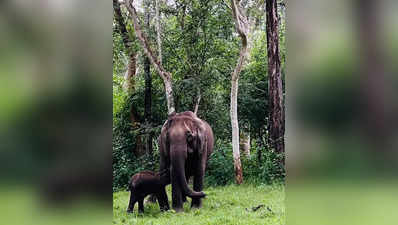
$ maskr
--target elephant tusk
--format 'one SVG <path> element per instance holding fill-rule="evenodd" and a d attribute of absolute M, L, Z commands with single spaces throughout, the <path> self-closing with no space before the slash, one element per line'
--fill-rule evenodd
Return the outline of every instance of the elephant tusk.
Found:
<path fill-rule="evenodd" d="M 191 133 L 192 133 L 191 129 L 187 126 L 186 122 L 184 120 L 184 125 L 187 130 Z"/>

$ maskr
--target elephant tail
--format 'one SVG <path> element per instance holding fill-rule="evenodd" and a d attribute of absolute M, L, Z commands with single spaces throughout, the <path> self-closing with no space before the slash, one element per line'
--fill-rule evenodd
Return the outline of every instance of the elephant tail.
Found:
<path fill-rule="evenodd" d="M 190 189 L 186 180 L 185 171 L 184 164 L 185 166 L 185 160 L 180 157 L 175 157 L 173 161 L 173 165 L 172 165 L 174 169 L 172 169 L 172 179 L 177 179 L 178 183 L 179 183 L 183 193 L 184 194 L 189 197 L 194 198 L 202 198 L 206 196 L 204 192 L 201 191 L 199 192 L 194 191 Z"/>

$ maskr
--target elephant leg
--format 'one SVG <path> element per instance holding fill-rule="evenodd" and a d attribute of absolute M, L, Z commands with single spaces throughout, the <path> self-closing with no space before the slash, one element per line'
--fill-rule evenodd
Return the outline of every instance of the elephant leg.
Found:
<path fill-rule="evenodd" d="M 173 170 L 171 171 L 172 183 L 172 205 L 173 209 L 177 212 L 182 212 L 183 210 L 183 195 L 182 190 L 178 181 L 178 173 L 175 173 L 177 172 Z"/>
<path fill-rule="evenodd" d="M 133 194 L 131 192 L 129 204 L 127 210 L 128 213 L 132 213 L 134 210 L 135 203 L 137 202 Z"/>
<path fill-rule="evenodd" d="M 159 172 L 161 172 L 163 171 L 169 167 L 170 163 L 169 159 L 165 158 L 167 157 L 161 156 L 160 159 L 160 165 Z M 155 203 L 157 199 L 157 196 L 155 194 L 151 194 L 149 198 L 147 200 L 148 202 Z M 171 183 L 171 181 L 172 180 L 168 179 L 165 185 L 167 185 Z M 159 144 L 159 145 L 161 149 L 161 144 Z"/>
<path fill-rule="evenodd" d="M 159 204 L 160 209 L 161 211 L 165 211 L 169 210 L 169 206 L 167 194 L 164 188 L 163 190 L 158 193 L 157 196 Z"/>
<path fill-rule="evenodd" d="M 143 198 L 138 201 L 139 207 L 139 213 L 144 213 L 144 203 L 143 205 L 144 199 Z"/>
<path fill-rule="evenodd" d="M 203 183 L 205 171 L 204 163 L 202 162 L 198 162 L 198 167 L 196 171 L 195 172 L 193 184 L 193 190 L 199 192 L 203 190 Z M 191 207 L 192 208 L 201 208 L 202 206 L 202 198 L 192 198 Z"/>
<path fill-rule="evenodd" d="M 186 180 L 189 185 L 189 182 L 190 176 L 188 171 L 186 171 Z M 187 202 L 187 196 L 183 194 L 182 198 L 184 203 Z"/>

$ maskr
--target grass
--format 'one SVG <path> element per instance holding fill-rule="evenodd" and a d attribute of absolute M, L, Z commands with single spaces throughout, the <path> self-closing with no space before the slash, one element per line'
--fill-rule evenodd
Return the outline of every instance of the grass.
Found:
<path fill-rule="evenodd" d="M 45 203 L 37 191 L 37 187 L 27 185 L 21 186 L 8 185 L 4 186 L 0 186 L 0 197 L 2 204 L 0 204 L 1 220 L 0 224 L 37 225 L 35 224 L 46 225 L 86 225 L 91 224 L 102 225 L 109 224 L 112 219 L 111 207 L 109 207 L 109 202 L 99 201 L 99 200 L 86 195 L 79 199 L 72 200 L 67 203 L 58 202 L 59 204 L 54 205 Z"/>
<path fill-rule="evenodd" d="M 252 225 L 259 224 L 274 225 L 285 224 L 285 207 L 284 202 L 285 194 L 283 185 L 265 185 L 257 186 L 249 184 L 239 185 L 241 186 L 234 185 L 205 188 L 204 192 L 208 195 L 203 202 L 203 208 L 190 210 L 190 199 L 184 205 L 184 212 L 180 213 L 176 213 L 172 210 L 165 212 L 161 212 L 157 203 L 148 203 L 144 205 L 145 209 L 145 214 L 137 214 L 138 205 L 135 206 L 134 213 L 130 214 L 125 213 L 129 200 L 129 192 L 123 191 L 117 192 L 113 194 L 113 224 L 146 225 L 159 225 L 163 224 L 172 225 L 192 225 L 196 224 L 205 225 L 223 224 L 240 225 Z M 170 184 L 167 188 L 169 202 L 171 199 Z M 261 205 L 265 205 L 254 212 L 252 208 Z"/>
<path fill-rule="evenodd" d="M 303 224 L 308 225 L 336 225 L 372 225 L 397 224 L 398 218 L 398 204 L 398 197 L 397 193 L 398 185 L 395 180 L 384 181 L 382 180 L 352 180 L 348 181 L 336 180 L 330 180 L 313 182 L 313 180 L 308 181 L 303 179 L 299 182 L 290 182 L 287 191 L 287 205 L 289 225 Z"/>

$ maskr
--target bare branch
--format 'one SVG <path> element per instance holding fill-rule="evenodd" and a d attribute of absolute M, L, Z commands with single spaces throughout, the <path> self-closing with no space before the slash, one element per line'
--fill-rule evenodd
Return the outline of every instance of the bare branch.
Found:
<path fill-rule="evenodd" d="M 125 5 L 128 10 L 131 17 L 133 21 L 135 32 L 142 45 L 145 52 L 145 53 L 150 60 L 153 65 L 158 72 L 161 77 L 165 80 L 171 80 L 171 75 L 169 72 L 165 71 L 161 64 L 160 63 L 156 55 L 155 55 L 150 47 L 147 37 L 144 34 L 141 29 L 138 18 L 137 13 L 133 5 L 133 0 L 128 0 L 125 4 Z"/>
<path fill-rule="evenodd" d="M 194 113 L 196 116 L 197 114 L 197 113 L 201 99 L 201 94 L 199 88 L 198 90 L 198 98 L 195 106 Z"/>
<path fill-rule="evenodd" d="M 235 26 L 238 33 L 241 37 L 242 39 L 242 43 L 246 42 L 247 44 L 247 38 L 249 30 L 249 25 L 248 20 L 241 6 L 235 0 L 231 0 L 231 7 L 235 21 Z"/>
<path fill-rule="evenodd" d="M 172 77 L 171 73 L 167 72 L 163 67 L 157 56 L 154 53 L 150 46 L 147 38 L 142 31 L 138 18 L 136 10 L 133 5 L 133 0 L 126 0 L 124 4 L 129 12 L 130 17 L 132 18 L 135 31 L 135 33 L 141 44 L 147 57 L 148 57 L 154 67 L 163 80 L 165 87 L 166 97 L 168 110 L 168 114 L 171 114 L 175 112 L 174 100 L 173 96 L 172 85 L 171 79 Z"/>
<path fill-rule="evenodd" d="M 122 13 L 120 8 L 120 4 L 117 0 L 113 0 L 113 7 L 115 15 L 114 16 L 117 23 L 117 28 L 119 29 L 123 42 L 124 45 L 129 55 L 134 54 L 135 54 L 132 50 L 131 48 L 131 44 L 132 40 L 130 40 L 126 26 L 124 20 L 123 22 L 123 18 Z"/>
<path fill-rule="evenodd" d="M 239 74 L 241 71 L 243 63 L 246 57 L 247 51 L 248 36 L 249 26 L 248 20 L 242 9 L 238 3 L 237 4 L 235 0 L 231 0 L 231 7 L 235 21 L 235 26 L 237 31 L 241 38 L 242 44 L 239 57 L 238 62 L 233 72 L 232 76 L 232 80 L 238 80 L 239 76 Z"/>

